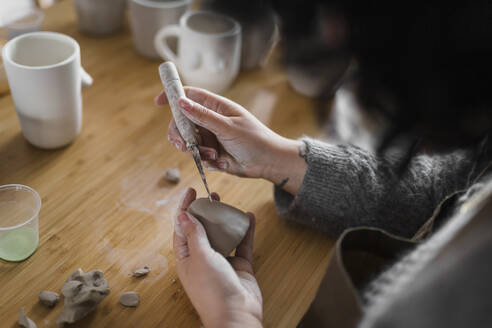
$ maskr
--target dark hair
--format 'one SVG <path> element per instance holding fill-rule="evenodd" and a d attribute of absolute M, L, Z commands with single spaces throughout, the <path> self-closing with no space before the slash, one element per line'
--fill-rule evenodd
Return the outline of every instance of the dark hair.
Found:
<path fill-rule="evenodd" d="M 279 0 L 266 1 L 218 0 L 216 6 L 227 6 L 229 13 L 237 6 L 243 16 L 248 15 L 253 24 L 257 8 L 272 5 L 280 17 L 285 61 L 288 65 L 319 65 L 335 61 L 346 63 L 347 58 L 354 59 L 357 68 L 345 77 L 345 82 L 353 84 L 362 107 L 386 118 L 390 123 L 390 129 L 381 144 L 386 145 L 398 135 L 411 135 L 424 143 L 444 147 L 454 147 L 476 142 L 484 137 L 492 128 L 492 67 L 490 63 L 492 59 L 492 5 L 489 1 L 479 0 L 460 2 L 414 1 L 363 1 L 345 0 L 305 1 Z M 245 2 L 254 9 L 247 11 Z"/>

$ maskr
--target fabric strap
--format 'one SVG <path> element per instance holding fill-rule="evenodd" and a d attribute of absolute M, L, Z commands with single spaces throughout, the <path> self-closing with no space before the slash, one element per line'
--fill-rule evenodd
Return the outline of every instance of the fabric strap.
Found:
<path fill-rule="evenodd" d="M 365 286 L 401 257 L 405 253 L 413 249 L 415 245 L 429 236 L 436 227 L 442 224 L 444 214 L 454 204 L 456 200 L 465 191 L 458 191 L 445 198 L 436 208 L 432 216 L 428 219 L 411 239 L 396 236 L 380 229 L 364 227 L 353 228 L 345 231 L 336 242 L 333 252 L 324 277 L 319 287 L 316 295 L 308 310 L 297 326 L 301 328 L 321 327 L 354 328 L 360 320 L 363 314 L 361 298 L 361 292 Z"/>

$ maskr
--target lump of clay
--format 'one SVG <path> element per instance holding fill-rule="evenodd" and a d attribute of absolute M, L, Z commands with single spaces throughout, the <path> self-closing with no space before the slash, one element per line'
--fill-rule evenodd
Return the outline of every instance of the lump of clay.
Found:
<path fill-rule="evenodd" d="M 177 169 L 166 169 L 164 179 L 165 177 L 165 180 L 171 183 L 175 184 L 179 183 L 180 179 L 180 171 Z"/>
<path fill-rule="evenodd" d="M 211 245 L 215 250 L 224 256 L 228 256 L 238 245 L 244 237 L 249 227 L 249 217 L 243 212 L 236 208 L 218 201 L 211 201 L 207 198 L 199 198 L 192 202 L 187 210 L 200 221 L 204 227 Z"/>
<path fill-rule="evenodd" d="M 134 271 L 133 276 L 135 277 L 139 277 L 147 275 L 150 271 L 151 271 L 149 267 L 145 266 L 143 267 L 145 268 L 138 269 Z"/>
<path fill-rule="evenodd" d="M 86 316 L 94 310 L 97 306 L 110 292 L 106 278 L 105 280 L 101 270 L 96 270 L 84 273 L 80 268 L 70 275 L 62 288 L 62 294 L 65 296 L 63 314 L 57 319 L 57 323 L 62 325 L 65 323 L 72 323 Z"/>
<path fill-rule="evenodd" d="M 130 307 L 137 307 L 139 304 L 139 294 L 136 292 L 130 291 L 132 292 L 126 292 L 121 295 L 119 301 L 123 306 Z"/>
<path fill-rule="evenodd" d="M 21 327 L 26 328 L 37 328 L 37 325 L 29 318 L 25 315 L 25 311 L 24 308 L 21 308 L 19 312 L 19 318 L 18 322 Z"/>
<path fill-rule="evenodd" d="M 42 291 L 39 295 L 39 301 L 43 304 L 48 307 L 53 307 L 58 303 L 59 299 L 59 294 L 55 292 L 49 291 Z"/>

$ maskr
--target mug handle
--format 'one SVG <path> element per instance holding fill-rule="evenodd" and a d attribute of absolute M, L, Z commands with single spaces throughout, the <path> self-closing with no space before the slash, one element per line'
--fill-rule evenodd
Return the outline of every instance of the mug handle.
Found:
<path fill-rule="evenodd" d="M 158 31 L 154 38 L 154 46 L 157 52 L 163 59 L 171 61 L 177 63 L 178 57 L 170 48 L 167 42 L 168 37 L 176 37 L 179 39 L 181 32 L 181 28 L 177 25 L 169 25 L 164 27 Z"/>
<path fill-rule="evenodd" d="M 82 87 L 86 87 L 91 86 L 93 82 L 93 78 L 85 71 L 83 67 L 80 67 L 81 79 L 82 83 Z"/>

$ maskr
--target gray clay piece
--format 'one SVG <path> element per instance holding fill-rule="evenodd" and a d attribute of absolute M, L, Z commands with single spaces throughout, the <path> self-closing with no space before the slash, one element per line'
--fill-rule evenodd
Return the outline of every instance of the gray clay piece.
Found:
<path fill-rule="evenodd" d="M 177 169 L 166 169 L 164 179 L 165 177 L 165 180 L 171 183 L 176 184 L 180 182 L 180 171 Z"/>
<path fill-rule="evenodd" d="M 25 315 L 25 311 L 24 308 L 21 308 L 19 312 L 19 318 L 18 322 L 21 327 L 26 328 L 37 328 L 37 325 L 29 318 Z"/>
<path fill-rule="evenodd" d="M 250 224 L 249 218 L 245 213 L 238 209 L 224 203 L 217 201 L 211 201 L 207 198 L 199 198 L 192 202 L 187 210 L 200 221 L 204 227 L 211 245 L 215 250 L 224 256 L 228 256 L 232 250 L 236 248 L 245 236 Z"/>
<path fill-rule="evenodd" d="M 105 279 L 101 270 L 96 270 L 84 273 L 80 268 L 70 275 L 62 288 L 62 293 L 64 296 L 64 307 L 63 312 L 57 320 L 58 324 L 62 325 L 66 323 L 72 323 L 79 320 L 95 310 L 98 305 L 110 292 L 107 280 Z"/>
<path fill-rule="evenodd" d="M 145 266 L 143 267 L 145 268 L 141 268 L 134 271 L 133 276 L 136 277 L 141 277 L 146 275 L 151 271 L 149 267 Z"/>
<path fill-rule="evenodd" d="M 136 292 L 130 291 L 132 292 L 126 292 L 121 295 L 119 301 L 123 306 L 130 307 L 137 307 L 139 304 L 139 294 Z"/>
<path fill-rule="evenodd" d="M 59 299 L 59 294 L 55 292 L 49 291 L 42 291 L 39 295 L 39 301 L 46 306 L 51 308 L 52 307 L 53 307 L 58 303 Z"/>

